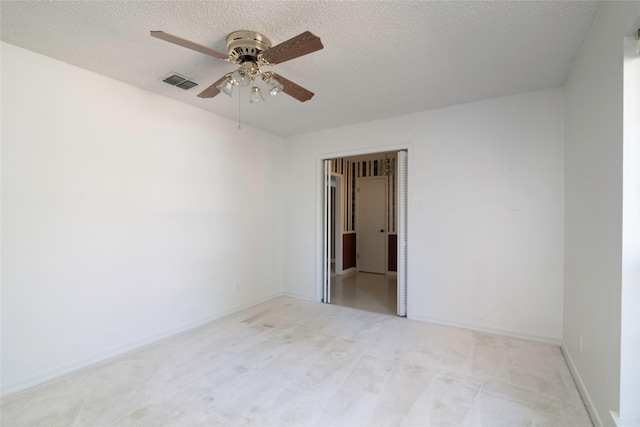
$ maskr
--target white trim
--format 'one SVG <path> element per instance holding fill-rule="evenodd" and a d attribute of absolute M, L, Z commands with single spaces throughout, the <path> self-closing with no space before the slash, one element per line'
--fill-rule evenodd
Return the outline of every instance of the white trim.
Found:
<path fill-rule="evenodd" d="M 279 292 L 227 310 L 223 310 L 207 317 L 186 323 L 168 330 L 126 343 L 92 355 L 84 357 L 58 367 L 41 372 L 25 379 L 10 383 L 4 386 L 0 395 L 2 398 L 47 382 L 71 373 L 83 368 L 88 367 L 149 345 L 196 328 L 218 319 L 235 313 L 267 301 L 283 296 L 283 292 Z"/>
<path fill-rule="evenodd" d="M 323 216 L 323 209 L 324 165 L 323 161 L 337 158 L 396 151 L 408 151 L 408 156 L 409 170 L 411 170 L 411 157 L 409 154 L 413 148 L 413 144 L 409 142 L 399 144 L 362 148 L 359 149 L 319 154 L 316 157 L 316 223 L 315 278 L 316 289 L 315 290 L 315 302 L 321 302 L 323 293 L 323 238 L 322 240 L 324 223 Z M 412 183 L 411 175 L 408 175 L 409 206 L 411 201 Z M 408 212 L 408 228 L 412 230 L 412 218 Z M 408 293 L 412 286 L 410 275 L 407 279 Z M 409 246 L 408 251 L 408 257 L 411 257 L 411 243 L 408 242 Z"/>
<path fill-rule="evenodd" d="M 636 427 L 640 426 L 640 420 L 638 419 L 634 420 L 626 419 L 621 419 L 616 412 L 612 411 L 609 411 L 611 417 L 616 427 Z"/>
<path fill-rule="evenodd" d="M 396 229 L 398 232 L 396 240 L 396 270 L 399 274 L 397 280 L 397 315 L 402 316 L 409 316 L 409 303 L 408 268 L 408 224 L 409 215 L 408 204 L 408 151 L 398 151 L 397 155 L 396 170 L 396 188 L 397 200 Z"/>
<path fill-rule="evenodd" d="M 409 150 L 413 148 L 411 143 L 403 143 L 405 144 L 388 145 L 386 146 L 370 147 L 352 150 L 343 151 L 321 154 L 316 157 L 319 161 L 326 160 L 337 158 L 352 157 L 362 155 L 372 155 L 380 153 L 389 152 Z"/>
<path fill-rule="evenodd" d="M 334 236 L 335 256 L 334 266 L 336 274 L 342 274 L 343 270 L 343 242 L 344 226 L 343 197 L 344 199 L 343 191 L 344 187 L 343 180 L 343 176 L 341 175 L 332 174 L 332 178 L 335 178 L 335 203 L 332 208 L 335 213 L 335 224 L 334 228 L 336 236 Z"/>
<path fill-rule="evenodd" d="M 280 295 L 283 296 L 297 299 L 316 303 L 318 302 L 314 296 L 307 295 L 290 292 L 284 292 Z"/>
<path fill-rule="evenodd" d="M 622 178 L 622 242 L 620 312 L 620 338 L 619 403 L 614 421 L 617 425 L 631 425 L 640 426 L 640 339 L 640 271 L 638 264 L 640 257 L 640 81 L 640 59 L 637 54 L 638 41 L 635 37 L 640 21 L 640 15 L 633 26 L 633 37 L 624 37 L 623 78 L 623 123 Z M 628 424 L 635 420 L 636 424 Z"/>
<path fill-rule="evenodd" d="M 322 288 L 322 302 L 326 303 L 330 303 L 331 279 L 331 264 L 330 260 L 331 242 L 331 215 L 332 209 L 330 193 L 332 175 L 331 172 L 332 160 L 323 160 L 324 173 L 323 171 L 323 221 L 322 223 L 323 227 L 322 250 L 323 250 L 322 261 L 323 265 L 322 278 L 323 283 Z"/>
<path fill-rule="evenodd" d="M 411 315 L 407 317 L 411 320 L 459 328 L 512 338 L 538 342 L 556 346 L 560 346 L 561 342 L 561 338 L 556 337 L 552 337 L 510 330 L 490 327 L 482 325 L 464 322 L 453 321 L 431 317 Z"/>
<path fill-rule="evenodd" d="M 575 383 L 595 427 L 602 427 L 603 423 L 599 417 L 591 399 L 574 363 L 572 358 L 563 340 L 561 347 L 560 347 Z"/>
<path fill-rule="evenodd" d="M 317 168 L 316 175 L 317 176 L 316 183 L 316 248 L 315 252 L 316 270 L 315 278 L 316 288 L 315 302 L 322 302 L 324 291 L 324 278 L 323 274 L 324 270 L 324 189 L 325 176 L 324 171 L 324 158 L 318 157 L 316 164 Z"/>
<path fill-rule="evenodd" d="M 344 276 L 356 273 L 357 271 L 355 267 L 351 267 L 347 269 L 342 271 L 342 273 L 335 273 L 342 276 Z"/>

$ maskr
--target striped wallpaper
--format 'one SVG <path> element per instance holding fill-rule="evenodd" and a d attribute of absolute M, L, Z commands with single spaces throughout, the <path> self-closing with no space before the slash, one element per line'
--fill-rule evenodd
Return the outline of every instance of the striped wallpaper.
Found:
<path fill-rule="evenodd" d="M 355 231 L 356 221 L 356 185 L 358 178 L 367 177 L 383 176 L 383 172 L 385 163 L 385 157 L 383 153 L 379 158 L 372 158 L 369 156 L 365 159 L 345 158 L 332 159 L 332 169 L 333 174 L 342 176 L 343 216 L 344 232 Z M 397 229 L 396 208 L 397 203 L 396 184 L 396 153 L 390 153 L 387 156 L 392 172 L 389 176 L 387 188 L 387 200 L 389 201 L 387 209 L 388 232 L 395 233 Z"/>

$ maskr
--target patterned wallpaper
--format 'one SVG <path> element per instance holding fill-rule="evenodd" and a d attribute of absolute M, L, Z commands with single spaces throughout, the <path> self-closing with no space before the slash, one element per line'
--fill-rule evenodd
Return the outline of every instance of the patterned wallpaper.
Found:
<path fill-rule="evenodd" d="M 387 209 L 388 232 L 395 233 L 397 228 L 396 209 L 397 201 L 396 170 L 396 153 L 388 153 L 386 160 L 383 152 L 377 159 L 370 156 L 364 159 L 352 158 L 340 158 L 332 160 L 332 172 L 343 177 L 342 184 L 344 231 L 355 231 L 356 225 L 356 186 L 358 178 L 380 176 L 384 175 L 385 162 L 388 162 L 391 169 L 391 173 L 388 178 L 387 187 L 387 200 L 389 201 Z"/>

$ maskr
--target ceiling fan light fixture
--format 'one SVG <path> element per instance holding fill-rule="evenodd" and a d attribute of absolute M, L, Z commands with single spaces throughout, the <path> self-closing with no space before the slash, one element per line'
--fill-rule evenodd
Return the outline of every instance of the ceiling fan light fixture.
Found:
<path fill-rule="evenodd" d="M 236 70 L 231 74 L 231 78 L 234 84 L 236 84 L 242 87 L 245 87 L 249 85 L 250 81 L 250 76 L 244 69 L 240 68 Z"/>
<path fill-rule="evenodd" d="M 271 96 L 275 96 L 281 92 L 282 92 L 283 88 L 284 88 L 282 84 L 276 80 L 272 78 L 268 79 L 267 84 L 269 88 L 269 95 Z"/>
<path fill-rule="evenodd" d="M 227 53 L 216 50 L 165 32 L 152 30 L 150 36 L 238 65 L 236 70 L 222 77 L 198 94 L 198 98 L 212 98 L 223 92 L 232 97 L 233 85 L 248 87 L 257 77 L 261 77 L 263 81 L 268 87 L 269 95 L 274 96 L 282 92 L 301 102 L 305 102 L 314 97 L 313 93 L 281 76 L 271 72 L 263 73 L 261 67 L 265 65 L 276 65 L 311 53 L 324 48 L 320 38 L 308 31 L 302 33 L 275 46 L 271 44 L 270 40 L 262 34 L 254 31 L 235 31 L 227 36 Z M 259 89 L 252 84 L 251 103 L 265 102 Z M 181 88 L 186 89 L 197 84 L 192 82 L 186 82 Z M 175 85 L 187 79 L 177 79 L 168 83 Z M 277 80 L 272 80 L 272 76 L 277 76 Z"/>
<path fill-rule="evenodd" d="M 228 75 L 216 88 L 230 97 L 232 97 L 233 89 L 235 85 L 235 84 L 231 76 Z"/>
<path fill-rule="evenodd" d="M 250 101 L 250 103 L 260 103 L 265 102 L 260 90 L 257 86 L 253 86 L 251 90 Z"/>

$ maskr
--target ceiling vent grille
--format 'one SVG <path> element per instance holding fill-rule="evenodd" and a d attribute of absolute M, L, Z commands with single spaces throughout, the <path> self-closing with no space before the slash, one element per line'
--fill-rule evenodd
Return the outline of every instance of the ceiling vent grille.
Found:
<path fill-rule="evenodd" d="M 182 89 L 187 90 L 198 85 L 194 82 L 189 80 L 186 80 L 176 85 L 178 87 Z"/>
<path fill-rule="evenodd" d="M 188 90 L 196 86 L 198 84 L 180 75 L 172 73 L 161 80 L 166 83 L 180 88 L 184 90 Z"/>

